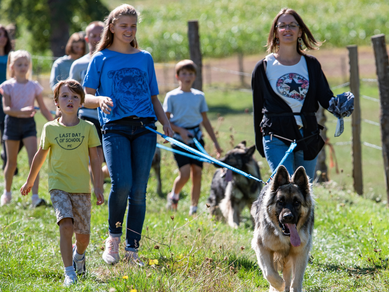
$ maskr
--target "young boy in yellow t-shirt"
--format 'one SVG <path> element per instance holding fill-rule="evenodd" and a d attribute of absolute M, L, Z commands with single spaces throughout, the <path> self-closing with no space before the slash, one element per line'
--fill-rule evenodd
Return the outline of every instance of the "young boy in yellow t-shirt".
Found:
<path fill-rule="evenodd" d="M 60 248 L 65 270 L 64 286 L 69 286 L 77 281 L 77 274 L 85 274 L 85 251 L 89 243 L 90 235 L 91 200 L 88 165 L 90 160 L 92 168 L 94 190 L 97 200 L 97 205 L 101 205 L 104 201 L 103 191 L 100 186 L 100 166 L 97 148 L 100 142 L 95 126 L 91 123 L 78 118 L 77 112 L 84 101 L 85 96 L 82 86 L 76 81 L 71 79 L 59 82 L 54 90 L 54 97 L 55 105 L 61 110 L 61 117 L 45 124 L 42 132 L 40 146 L 34 157 L 27 180 L 20 190 L 22 195 L 27 195 L 30 191 L 39 172 L 48 154 L 49 156 L 49 164 L 48 171 L 50 195 L 56 214 L 60 232 Z M 77 242 L 72 246 L 72 238 L 74 232 Z"/>

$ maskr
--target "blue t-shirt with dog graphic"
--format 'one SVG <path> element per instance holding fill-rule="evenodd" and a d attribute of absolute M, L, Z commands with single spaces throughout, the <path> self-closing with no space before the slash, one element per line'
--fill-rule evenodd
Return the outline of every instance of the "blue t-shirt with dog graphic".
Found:
<path fill-rule="evenodd" d="M 114 104 L 110 114 L 106 114 L 98 107 L 99 118 L 100 124 L 103 124 L 130 116 L 147 117 L 156 117 L 151 100 L 151 96 L 158 95 L 159 93 L 153 60 L 151 54 L 144 50 L 134 54 L 125 54 L 114 51 L 108 49 L 104 49 L 93 56 L 88 68 L 83 84 L 84 87 L 96 89 L 96 95 L 101 96 L 107 96 L 111 98 Z"/>

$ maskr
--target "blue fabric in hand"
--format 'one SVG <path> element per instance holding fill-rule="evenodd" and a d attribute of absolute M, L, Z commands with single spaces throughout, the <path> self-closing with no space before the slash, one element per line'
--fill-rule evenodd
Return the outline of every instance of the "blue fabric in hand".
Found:
<path fill-rule="evenodd" d="M 354 109 L 354 95 L 350 92 L 345 92 L 343 93 L 338 95 L 332 98 L 329 103 L 328 111 L 332 113 L 334 116 L 338 118 L 338 122 L 336 128 L 335 134 L 333 135 L 336 137 L 340 136 L 343 132 L 344 130 L 344 124 L 343 117 L 347 117 L 351 115 Z"/>

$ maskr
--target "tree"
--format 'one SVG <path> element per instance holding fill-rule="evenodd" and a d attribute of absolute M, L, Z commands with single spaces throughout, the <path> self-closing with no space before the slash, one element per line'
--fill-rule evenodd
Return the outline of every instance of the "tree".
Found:
<path fill-rule="evenodd" d="M 54 57 L 58 57 L 64 55 L 66 46 L 70 33 L 78 31 L 84 30 L 88 23 L 97 20 L 103 20 L 108 15 L 109 11 L 103 3 L 99 0 L 2 0 L 0 3 L 3 16 L 18 26 L 25 26 L 32 36 L 30 44 L 33 53 L 41 53 L 45 52 L 50 48 Z"/>

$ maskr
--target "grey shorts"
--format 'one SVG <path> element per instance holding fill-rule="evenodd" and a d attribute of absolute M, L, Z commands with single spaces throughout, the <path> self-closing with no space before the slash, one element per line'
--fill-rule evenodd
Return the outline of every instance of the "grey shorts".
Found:
<path fill-rule="evenodd" d="M 91 193 L 70 193 L 60 190 L 54 189 L 50 191 L 51 200 L 56 214 L 57 220 L 57 225 L 63 219 L 67 218 L 71 218 L 73 222 L 73 228 L 75 233 L 80 234 L 90 234 L 91 207 Z"/>
<path fill-rule="evenodd" d="M 6 115 L 5 120 L 4 132 L 3 136 L 3 140 L 11 140 L 20 141 L 24 139 L 25 138 L 33 136 L 37 137 L 36 125 L 35 121 L 33 117 L 29 118 L 19 118 Z"/>

